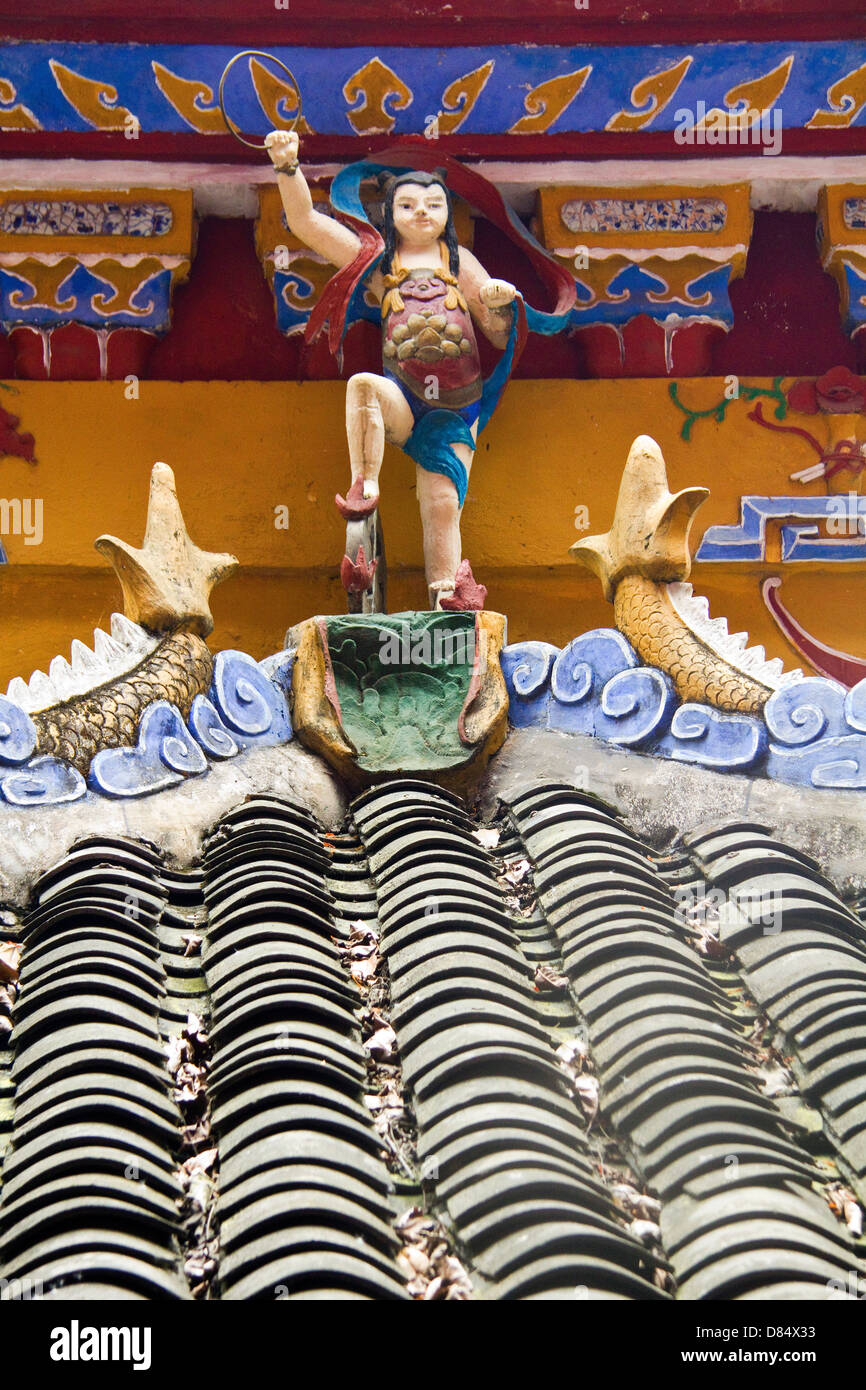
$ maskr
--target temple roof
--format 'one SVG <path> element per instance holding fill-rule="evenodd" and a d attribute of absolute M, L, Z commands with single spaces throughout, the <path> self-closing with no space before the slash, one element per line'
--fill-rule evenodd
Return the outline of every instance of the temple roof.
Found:
<path fill-rule="evenodd" d="M 24 943 L 11 1054 L 2 1053 L 3 1184 L 0 1188 L 0 1276 L 38 1281 L 50 1298 L 275 1298 L 830 1299 L 848 1297 L 862 1271 L 857 1208 L 866 1195 L 866 1097 L 861 1042 L 866 1011 L 866 940 L 863 897 L 842 897 L 815 860 L 750 816 L 717 821 L 659 848 L 642 841 L 609 801 L 541 775 L 487 796 L 484 813 L 430 783 L 397 778 L 356 796 L 337 828 L 327 828 L 296 798 L 253 792 L 207 830 L 198 864 L 181 867 L 134 835 L 88 835 L 32 883 L 26 905 L 5 915 L 6 935 Z"/>

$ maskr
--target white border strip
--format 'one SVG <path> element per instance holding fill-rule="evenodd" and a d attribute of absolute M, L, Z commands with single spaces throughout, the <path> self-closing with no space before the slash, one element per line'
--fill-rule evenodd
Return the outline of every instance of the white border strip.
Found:
<path fill-rule="evenodd" d="M 866 183 L 866 156 L 786 156 L 768 157 L 752 154 L 735 157 L 584 161 L 559 160 L 523 162 L 496 160 L 470 162 L 468 166 L 495 182 L 511 205 L 524 216 L 534 211 L 536 191 L 541 185 L 595 185 L 613 189 L 667 183 L 694 189 L 739 182 L 750 183 L 753 210 L 814 212 L 819 189 L 828 183 Z M 273 181 L 270 165 L 264 158 L 255 164 L 237 164 L 60 159 L 34 160 L 24 158 L 0 160 L 0 188 L 18 189 L 97 188 L 126 189 L 132 187 L 193 188 L 198 215 L 253 218 L 257 215 L 256 185 Z M 304 165 L 308 178 L 332 177 L 342 164 Z"/>

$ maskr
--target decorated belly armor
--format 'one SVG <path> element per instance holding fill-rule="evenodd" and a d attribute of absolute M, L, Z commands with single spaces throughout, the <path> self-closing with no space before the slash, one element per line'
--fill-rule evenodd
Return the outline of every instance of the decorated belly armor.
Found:
<path fill-rule="evenodd" d="M 385 277 L 386 292 L 382 302 L 383 357 L 386 373 L 395 379 L 407 395 L 430 406 L 459 410 L 480 400 L 483 383 L 478 348 L 471 316 L 455 276 L 449 271 L 446 244 L 440 243 L 440 267 L 405 269 L 395 256 L 392 272 Z M 438 392 L 430 392 L 430 376 L 436 377 Z"/>

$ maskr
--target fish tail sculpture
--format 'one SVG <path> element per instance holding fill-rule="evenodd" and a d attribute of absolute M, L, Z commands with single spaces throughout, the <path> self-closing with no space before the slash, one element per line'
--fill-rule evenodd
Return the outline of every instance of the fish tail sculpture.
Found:
<path fill-rule="evenodd" d="M 747 649 L 747 634 L 730 635 L 725 619 L 710 619 L 706 600 L 695 597 L 687 581 L 691 566 L 689 535 L 696 512 L 710 493 L 706 487 L 690 487 L 673 494 L 669 491 L 664 458 L 658 444 L 648 436 L 639 436 L 631 447 L 621 483 L 612 527 L 606 534 L 587 537 L 571 546 L 570 553 L 600 578 L 606 598 L 613 603 L 616 625 L 644 663 L 667 672 L 682 700 L 708 704 L 725 711 L 758 714 L 775 688 L 800 673 L 784 673 L 781 661 L 766 661 L 762 647 Z"/>
<path fill-rule="evenodd" d="M 204 641 L 193 633 L 173 633 L 163 638 L 152 653 L 130 671 L 92 692 L 52 706 L 31 716 L 37 730 L 37 753 L 52 755 L 75 766 L 85 776 L 95 754 L 104 748 L 135 745 L 139 721 L 148 706 L 158 700 L 165 700 L 177 706 L 185 720 L 196 694 L 208 691 L 212 674 L 212 656 Z"/>
<path fill-rule="evenodd" d="M 140 550 L 110 535 L 99 536 L 94 547 L 113 563 L 123 590 L 125 617 L 114 614 L 111 635 L 97 630 L 93 650 L 74 641 L 71 665 L 58 656 L 51 663 L 48 676 L 37 671 L 28 684 L 16 677 L 6 694 L 29 712 L 37 730 L 37 752 L 57 756 L 86 774 L 94 755 L 104 748 L 135 744 L 139 720 L 149 705 L 161 699 L 176 705 L 185 719 L 196 695 L 208 691 L 214 662 L 204 639 L 214 627 L 208 601 L 211 589 L 238 566 L 232 555 L 208 553 L 196 547 L 188 536 L 178 501 L 173 470 L 161 462 L 152 469 L 145 539 Z"/>

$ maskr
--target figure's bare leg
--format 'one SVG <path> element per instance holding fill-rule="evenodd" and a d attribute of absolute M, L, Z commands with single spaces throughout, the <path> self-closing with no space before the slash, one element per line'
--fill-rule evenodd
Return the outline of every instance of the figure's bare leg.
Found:
<path fill-rule="evenodd" d="M 422 523 L 425 566 L 429 605 L 431 609 L 437 608 L 442 598 L 451 596 L 454 590 L 456 571 L 461 559 L 460 509 L 456 489 L 451 480 L 442 474 L 426 471 L 419 464 L 416 468 L 417 490 Z M 465 466 L 468 475 L 471 469 L 473 454 L 466 445 L 455 443 L 452 447 Z"/>
<path fill-rule="evenodd" d="M 352 376 L 347 383 L 346 410 L 346 426 L 352 483 L 361 480 L 363 497 L 369 499 L 379 496 L 378 480 L 386 439 L 399 445 L 405 442 L 411 432 L 414 422 L 410 408 L 397 386 L 386 378 L 370 373 L 359 373 Z"/>

